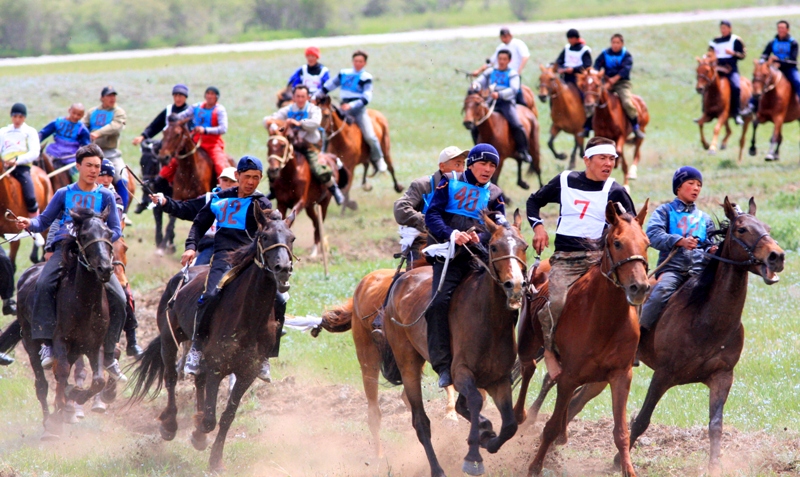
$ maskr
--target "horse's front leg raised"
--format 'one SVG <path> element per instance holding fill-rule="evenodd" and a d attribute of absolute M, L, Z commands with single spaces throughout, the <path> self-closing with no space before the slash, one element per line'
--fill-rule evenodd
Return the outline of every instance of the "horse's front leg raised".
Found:
<path fill-rule="evenodd" d="M 550 136 L 547 144 L 556 159 L 561 160 L 565 160 L 567 156 L 565 153 L 558 153 L 555 149 L 554 145 L 554 141 L 560 130 L 556 125 L 552 125 L 550 129 Z"/>
<path fill-rule="evenodd" d="M 228 403 L 220 418 L 219 425 L 219 429 L 211 450 L 209 464 L 211 471 L 218 472 L 224 470 L 224 466 L 222 462 L 222 458 L 226 436 L 229 429 L 235 417 L 240 402 L 243 395 L 252 384 L 255 378 L 253 377 L 246 379 L 240 377 L 236 380 L 232 390 L 229 396 Z M 219 380 L 207 383 L 207 391 L 209 395 L 212 389 L 216 392 L 219 385 Z M 214 396 L 214 405 L 216 402 L 216 396 Z"/>
<path fill-rule="evenodd" d="M 705 150 L 709 150 L 710 146 L 706 140 L 704 134 L 704 124 L 709 120 L 704 114 L 702 117 L 696 120 L 697 125 L 698 124 L 700 136 L 701 144 Z"/>
<path fill-rule="evenodd" d="M 709 426 L 710 451 L 709 468 L 709 474 L 713 476 L 717 476 L 721 474 L 720 457 L 721 438 L 723 426 L 723 411 L 733 380 L 733 374 L 730 370 L 729 372 L 723 372 L 713 375 L 708 383 L 710 391 L 709 402 L 709 413 L 710 417 Z"/>
<path fill-rule="evenodd" d="M 632 368 L 624 370 L 620 370 L 614 375 L 609 380 L 611 386 L 614 421 L 614 440 L 620 456 L 619 462 L 622 471 L 622 475 L 626 477 L 635 477 L 635 473 L 630 456 L 630 434 L 627 426 L 626 413 L 626 408 L 632 377 Z"/>
<path fill-rule="evenodd" d="M 778 151 L 780 143 L 781 130 L 784 119 L 782 116 L 773 118 L 774 125 L 774 129 L 772 137 L 771 137 L 769 150 L 765 157 L 765 161 L 772 161 L 778 159 Z"/>
<path fill-rule="evenodd" d="M 93 396 L 100 392 L 102 390 L 106 383 L 103 372 L 104 372 L 103 366 L 101 364 L 103 359 L 101 350 L 96 353 L 88 355 L 89 362 L 93 372 L 92 377 L 92 385 L 87 389 L 83 389 L 75 388 L 71 390 L 68 397 L 79 404 L 83 404 Z"/>
<path fill-rule="evenodd" d="M 731 121 L 727 120 L 724 123 L 725 131 L 725 135 L 720 146 L 720 150 L 724 150 L 727 148 L 727 144 L 729 139 L 732 134 L 732 129 L 730 126 L 730 122 Z"/>
<path fill-rule="evenodd" d="M 485 473 L 482 457 L 480 453 L 481 441 L 481 435 L 490 436 L 491 434 L 481 432 L 481 417 L 480 412 L 483 406 L 483 398 L 475 384 L 474 377 L 470 371 L 464 368 L 460 368 L 455 371 L 454 382 L 456 388 L 466 400 L 470 418 L 470 429 L 467 440 L 469 449 L 462 466 L 462 471 L 470 475 L 481 475 Z"/>
<path fill-rule="evenodd" d="M 53 352 L 54 360 L 53 371 L 56 381 L 56 385 L 54 407 L 54 412 L 47 421 L 45 434 L 42 438 L 46 440 L 60 438 L 63 428 L 63 414 L 67 399 L 67 389 L 69 376 L 71 367 L 67 357 L 67 353 L 65 345 L 62 340 L 53 340 Z"/>

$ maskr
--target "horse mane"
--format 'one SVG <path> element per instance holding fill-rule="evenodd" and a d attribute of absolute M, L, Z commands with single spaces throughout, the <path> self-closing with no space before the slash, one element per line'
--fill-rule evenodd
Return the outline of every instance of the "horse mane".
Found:
<path fill-rule="evenodd" d="M 59 276 L 62 276 L 66 274 L 76 265 L 78 256 L 78 249 L 77 236 L 69 235 L 64 239 L 62 241 L 62 268 Z M 97 214 L 91 209 L 81 207 L 77 207 L 71 210 L 73 215 L 77 215 L 77 221 L 74 217 L 72 223 L 76 225 L 97 216 Z"/>
<path fill-rule="evenodd" d="M 608 236 L 611 227 L 605 227 L 605 228 L 600 238 L 596 240 L 588 239 L 583 239 L 581 243 L 586 246 L 587 250 L 594 251 L 601 251 L 605 250 L 605 246 Z M 618 215 L 618 218 L 632 225 L 634 219 L 636 218 L 634 215 L 628 212 L 623 213 Z"/>
<path fill-rule="evenodd" d="M 708 300 L 711 289 L 715 281 L 720 262 L 717 260 L 711 260 L 704 268 L 701 273 L 691 278 L 681 287 L 690 290 L 690 293 L 686 303 L 686 307 L 699 307 L 706 303 Z M 726 222 L 719 222 L 719 228 L 711 233 L 711 237 L 721 235 L 726 235 L 730 225 Z M 724 238 L 718 245 L 718 249 L 715 254 L 717 257 L 721 255 L 725 242 Z"/>
<path fill-rule="evenodd" d="M 254 261 L 257 250 L 258 237 L 261 231 L 259 230 L 251 243 L 242 246 L 230 253 L 230 263 L 243 264 L 248 264 Z M 274 210 L 270 212 L 268 219 L 271 220 L 279 220 L 282 218 L 277 210 Z M 254 203 L 254 207 L 261 207 L 256 203 Z"/>

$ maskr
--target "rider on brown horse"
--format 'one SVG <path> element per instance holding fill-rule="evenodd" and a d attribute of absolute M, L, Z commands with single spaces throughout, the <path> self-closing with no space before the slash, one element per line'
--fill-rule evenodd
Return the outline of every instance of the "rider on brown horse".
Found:
<path fill-rule="evenodd" d="M 721 36 L 716 38 L 709 42 L 709 51 L 713 51 L 717 59 L 717 64 L 723 69 L 718 71 L 721 76 L 728 78 L 731 92 L 730 97 L 730 110 L 736 123 L 740 125 L 744 123 L 742 116 L 740 101 L 741 90 L 740 81 L 740 77 L 738 69 L 738 61 L 744 59 L 746 56 L 745 46 L 741 38 L 731 32 L 732 27 L 730 21 L 723 19 L 720 23 L 720 30 Z M 745 110 L 745 114 L 749 112 Z"/>
<path fill-rule="evenodd" d="M 520 84 L 522 84 L 522 73 L 530 57 L 530 52 L 526 44 L 520 39 L 514 38 L 508 28 L 504 27 L 500 31 L 500 43 L 491 57 L 486 59 L 486 64 L 472 72 L 471 76 L 476 77 L 489 68 L 498 68 L 498 54 L 504 50 L 511 52 L 511 60 L 508 66 L 520 75 Z M 521 87 L 517 93 L 516 100 L 517 104 L 528 106 L 526 103 L 522 89 Z"/>
<path fill-rule="evenodd" d="M 54 142 L 44 150 L 53 160 L 53 167 L 57 169 L 74 162 L 77 149 L 91 142 L 89 131 L 81 121 L 85 114 L 85 107 L 80 103 L 75 103 L 70 106 L 67 116 L 62 116 L 49 123 L 39 131 L 38 135 L 40 142 L 55 134 Z"/>
<path fill-rule="evenodd" d="M 322 118 L 321 108 L 309 101 L 309 88 L 302 84 L 295 87 L 293 91 L 292 104 L 284 107 L 271 115 L 264 118 L 265 125 L 271 120 L 280 120 L 285 121 L 287 126 L 293 130 L 295 135 L 294 151 L 300 153 L 307 159 L 312 177 L 326 187 L 338 205 L 342 205 L 346 199 L 333 178 L 333 172 L 329 165 L 319 160 L 320 149 L 322 140 L 319 129 Z M 274 134 L 278 130 L 278 125 L 270 122 L 270 133 Z"/>
<path fill-rule="evenodd" d="M 430 248 L 426 249 L 433 262 L 433 280 L 432 299 L 426 311 L 428 349 L 431 365 L 439 376 L 439 387 L 446 387 L 453 384 L 451 376 L 452 357 L 450 344 L 449 313 L 452 294 L 471 269 L 472 255 L 462 247 L 468 244 L 487 244 L 492 235 L 483 229 L 482 211 L 487 210 L 496 224 L 507 227 L 503 191 L 490 181 L 500 161 L 499 155 L 494 147 L 488 144 L 479 144 L 471 149 L 467 157 L 467 171 L 462 174 L 455 172 L 444 175 L 436 188 L 424 219 L 428 230 L 428 243 L 442 249 L 440 254 Z M 455 246 L 460 246 L 454 255 L 449 256 Z"/>
<path fill-rule="evenodd" d="M 210 326 L 205 317 L 213 315 L 213 310 L 221 298 L 221 293 L 225 283 L 222 279 L 235 265 L 229 261 L 230 254 L 241 247 L 251 243 L 258 229 L 254 207 L 264 210 L 271 209 L 271 203 L 257 188 L 262 178 L 263 168 L 261 161 L 257 158 L 245 155 L 238 162 L 236 175 L 239 185 L 215 194 L 209 203 L 203 206 L 195 219 L 186 241 L 186 250 L 181 258 L 181 264 L 185 266 L 194 259 L 199 242 L 209 228 L 216 223 L 218 228 L 214 238 L 214 251 L 205 285 L 205 290 L 198 301 L 192 347 L 187 355 L 184 373 L 193 375 L 199 373 L 202 359 L 202 348 Z M 275 303 L 276 318 L 283 323 L 288 295 L 278 293 Z M 265 380 L 269 380 L 269 366 L 266 356 L 260 377 Z"/>
<path fill-rule="evenodd" d="M 600 137 L 593 137 L 587 144 L 584 159 L 586 172 L 564 171 L 528 198 L 526 206 L 528 219 L 534 231 L 533 247 L 538 255 L 549 245 L 549 238 L 540 215 L 540 209 L 551 202 L 561 205 L 555 240 L 555 251 L 550 260 L 549 290 L 550 294 L 548 306 L 542 308 L 538 315 L 543 328 L 545 359 L 549 375 L 554 379 L 562 372 L 553 347 L 553 340 L 555 329 L 566 299 L 569 288 L 595 264 L 602 259 L 601 245 L 597 243 L 602 237 L 606 226 L 606 206 L 609 201 L 620 204 L 628 213 L 635 213 L 635 207 L 628 193 L 610 177 L 617 155 L 614 141 Z"/>
<path fill-rule="evenodd" d="M 497 56 L 497 67 L 487 69 L 478 77 L 471 88 L 478 91 L 489 89 L 491 97 L 495 102 L 494 111 L 499 112 L 506 120 L 515 142 L 517 158 L 527 163 L 532 163 L 533 159 L 528 151 L 528 134 L 523 127 L 516 108 L 516 99 L 521 89 L 520 77 L 517 71 L 509 67 L 512 56 L 511 50 L 501 50 Z M 473 128 L 474 140 L 477 136 L 477 130 Z"/>
<path fill-rule="evenodd" d="M 310 46 L 305 51 L 305 55 L 307 63 L 296 70 L 290 78 L 287 85 L 287 90 L 294 91 L 297 86 L 304 85 L 307 89 L 310 95 L 315 95 L 330 78 L 330 73 L 327 67 L 319 63 L 320 51 L 318 47 Z"/>
<path fill-rule="evenodd" d="M 575 28 L 568 30 L 567 35 L 568 43 L 559 55 L 555 62 L 564 82 L 569 83 L 576 84 L 576 74 L 581 73 L 592 67 L 591 49 L 581 37 L 578 31 Z M 587 137 L 592 128 L 591 117 L 587 117 L 582 136 Z"/>
<path fill-rule="evenodd" d="M 635 135 L 640 138 L 644 138 L 645 134 L 640 128 L 638 121 L 638 112 L 633 100 L 633 95 L 630 75 L 633 64 L 633 58 L 624 46 L 624 39 L 621 33 L 616 33 L 610 38 L 611 46 L 603 51 L 595 60 L 594 69 L 605 73 L 604 80 L 608 90 L 617 94 L 623 109 L 631 124 Z M 635 178 L 635 172 L 632 177 L 629 173 L 629 177 Z"/>
<path fill-rule="evenodd" d="M 779 68 L 789 81 L 792 86 L 794 93 L 800 97 L 800 73 L 797 68 L 798 47 L 798 43 L 790 34 L 788 21 L 780 20 L 777 24 L 777 33 L 775 37 L 765 48 L 761 57 L 762 62 L 768 60 L 772 54 L 779 62 Z"/>

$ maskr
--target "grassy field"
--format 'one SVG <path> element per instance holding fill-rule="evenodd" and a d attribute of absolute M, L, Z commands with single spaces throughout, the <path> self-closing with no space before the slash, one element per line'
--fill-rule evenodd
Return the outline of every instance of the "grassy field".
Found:
<path fill-rule="evenodd" d="M 770 287 L 753 278 L 743 319 L 747 330 L 746 344 L 726 410 L 725 425 L 745 433 L 762 432 L 771 439 L 798 439 L 800 428 L 799 372 L 800 350 L 800 271 L 795 254 L 800 247 L 800 152 L 796 125 L 787 125 L 781 163 L 765 163 L 760 155 L 736 164 L 735 147 L 711 157 L 702 150 L 692 118 L 699 116 L 700 99 L 694 90 L 694 58 L 716 32 L 715 22 L 624 31 L 635 60 L 634 88 L 648 103 L 651 119 L 643 149 L 643 163 L 631 193 L 637 206 L 647 198 L 657 204 L 671 199 L 670 181 L 674 168 L 687 163 L 701 168 L 705 176 L 703 208 L 714 215 L 723 215 L 718 205 L 726 194 L 739 203 L 754 195 L 759 205 L 759 217 L 771 225 L 773 235 L 790 254 L 780 284 Z M 124 135 L 123 156 L 132 164 L 138 163 L 138 152 L 129 142 L 168 101 L 172 84 L 185 81 L 196 101 L 207 84 L 219 86 L 230 117 L 230 133 L 226 136 L 227 150 L 236 157 L 249 152 L 263 157 L 266 135 L 259 120 L 274 109 L 274 94 L 302 57 L 299 52 L 208 56 L 190 56 L 0 70 L 5 87 L 0 90 L 0 104 L 4 109 L 17 100 L 28 104 L 29 123 L 38 128 L 65 111 L 73 100 L 93 105 L 102 86 L 112 83 L 120 93 L 118 102 L 128 113 L 129 122 Z M 114 418 L 90 418 L 72 431 L 89 449 L 68 441 L 55 447 L 39 445 L 40 416 L 28 367 L 15 365 L 0 370 L 0 426 L 12 431 L 0 433 L 0 476 L 5 465 L 22 475 L 198 475 L 205 467 L 207 454 L 195 453 L 185 441 L 157 445 L 154 428 L 135 421 L 154 417 L 161 401 L 138 412 L 116 406 Z M 453 67 L 473 68 L 495 47 L 492 40 L 370 47 L 369 71 L 376 77 L 374 107 L 386 113 L 391 125 L 393 159 L 403 183 L 432 171 L 438 151 L 449 143 L 467 147 L 471 141 L 458 116 L 467 83 L 453 73 Z M 387 178 L 379 178 L 372 192 L 353 191 L 361 209 L 341 217 L 336 210 L 325 224 L 333 246 L 331 277 L 326 279 L 318 262 L 300 261 L 292 285 L 289 314 L 316 314 L 343 301 L 366 272 L 392 266 L 396 227 L 389 211 L 396 196 Z M 359 394 L 361 379 L 350 336 L 325 334 L 317 340 L 291 332 L 273 371 L 277 378 L 293 377 L 307 386 L 343 385 L 353 395 Z M 268 413 L 275 389 L 261 385 L 246 398 L 236 424 L 248 435 L 261 435 L 260 440 L 230 439 L 225 458 L 234 475 L 289 475 L 263 469 L 265 447 L 277 462 L 293 448 L 269 435 L 282 421 L 273 421 Z M 152 218 L 135 215 L 136 226 L 127 229 L 130 278 L 138 295 L 151 296 L 179 267 L 176 257 L 155 257 L 152 242 Z M 653 423 L 690 428 L 707 424 L 708 392 L 701 384 L 670 390 L 654 414 Z M 746 40 L 750 56 L 741 66 L 745 77 L 752 72 L 752 60 L 773 34 L 774 19 L 737 22 L 736 32 Z M 562 34 L 525 37 L 533 56 L 524 82 L 535 87 L 535 63 L 552 61 L 563 44 Z M 699 442 L 696 454 L 651 462 L 640 452 L 635 463 L 646 466 L 642 475 L 673 475 L 683 458 L 702 466 L 707 440 Z M 295 431 L 307 439 L 325 439 L 326 426 L 358 436 L 365 434 L 365 408 L 358 408 L 351 419 L 321 427 L 297 426 Z M 335 470 L 308 466 L 290 475 L 419 475 L 397 469 Z M 636 369 L 628 412 L 641 407 L 651 373 L 644 368 Z M 610 400 L 606 394 L 588 406 L 582 417 L 594 421 L 610 417 Z M 515 204 L 523 204 L 527 194 L 514 186 L 514 171 L 509 166 L 500 181 Z M 410 442 L 410 453 L 422 455 L 412 433 L 385 432 L 388 443 Z M 296 226 L 301 254 L 311 246 L 310 225 L 304 216 Z M 326 51 L 326 64 L 334 69 L 348 64 L 349 49 Z M 564 166 L 542 150 L 545 180 L 557 174 Z M 599 52 L 612 30 L 588 32 L 586 40 Z M 771 125 L 760 128 L 759 152 L 763 155 Z M 550 124 L 548 106 L 540 105 L 543 132 Z M 515 475 L 523 468 L 520 462 L 495 475 Z M 429 376 L 425 389 L 429 398 L 438 396 Z M 739 475 L 773 475 L 766 471 L 745 469 Z M 782 450 L 789 462 L 798 460 L 789 448 Z M 564 136 L 556 144 L 565 150 L 571 142 Z M 179 239 L 185 236 L 188 225 L 179 226 Z M 555 218 L 551 214 L 547 223 L 552 233 Z M 187 420 L 192 410 L 183 408 L 181 416 Z M 462 454 L 463 432 L 455 453 Z M 408 414 L 400 421 L 408 427 Z M 20 269 L 28 265 L 20 258 Z"/>

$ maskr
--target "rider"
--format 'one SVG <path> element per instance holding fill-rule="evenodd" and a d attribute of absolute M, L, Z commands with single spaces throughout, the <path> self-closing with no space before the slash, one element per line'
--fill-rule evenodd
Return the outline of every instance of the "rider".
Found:
<path fill-rule="evenodd" d="M 321 184 L 326 187 L 339 206 L 346 200 L 333 178 L 333 172 L 329 165 L 320 161 L 319 155 L 322 138 L 319 130 L 322 117 L 321 109 L 309 100 L 309 88 L 303 84 L 294 87 L 293 93 L 292 104 L 284 107 L 271 115 L 264 118 L 265 126 L 268 120 L 282 120 L 296 132 L 296 150 L 304 155 L 308 162 L 312 176 Z M 270 135 L 276 133 L 279 126 L 273 122 L 269 128 Z"/>
<path fill-rule="evenodd" d="M 473 147 L 467 157 L 467 171 L 462 174 L 455 172 L 444 174 L 436 188 L 425 216 L 425 221 L 429 234 L 429 244 L 433 244 L 454 241 L 455 245 L 462 246 L 473 243 L 487 245 L 491 235 L 482 228 L 481 212 L 487 210 L 496 223 L 506 226 L 504 197 L 501 189 L 490 181 L 499 163 L 499 154 L 493 146 L 481 143 Z M 453 384 L 450 369 L 452 362 L 448 316 L 452 294 L 471 269 L 471 255 L 460 248 L 449 261 L 441 290 L 437 292 L 444 272 L 445 261 L 441 258 L 433 258 L 432 300 L 426 311 L 428 349 L 431 365 L 439 376 L 438 386 L 445 387 Z M 475 200 L 463 200 L 467 197 L 476 196 Z"/>
<path fill-rule="evenodd" d="M 373 79 L 371 74 L 364 70 L 368 57 L 367 53 L 361 50 L 356 50 L 352 55 L 353 68 L 342 69 L 337 75 L 329 79 L 316 94 L 316 98 L 323 96 L 341 86 L 341 109 L 345 115 L 357 124 L 364 138 L 370 149 L 370 160 L 379 172 L 386 172 L 387 168 L 380 142 L 376 135 L 366 106 L 372 101 L 373 85 Z"/>
<path fill-rule="evenodd" d="M 511 52 L 511 60 L 509 66 L 519 74 L 520 78 L 520 84 L 522 84 L 522 72 L 526 65 L 530 57 L 530 52 L 526 44 L 521 40 L 513 37 L 507 27 L 503 27 L 500 31 L 500 43 L 491 57 L 487 59 L 485 65 L 472 72 L 472 76 L 476 77 L 488 68 L 498 66 L 497 58 L 500 52 L 504 50 Z M 517 104 L 527 105 L 521 87 L 516 98 Z"/>
<path fill-rule="evenodd" d="M 761 59 L 762 62 L 768 60 L 770 55 L 774 55 L 779 61 L 779 68 L 789 81 L 796 95 L 800 95 L 800 74 L 797 68 L 798 44 L 796 40 L 790 35 L 788 21 L 784 20 L 777 21 L 777 33 L 774 39 L 767 45 L 762 54 Z"/>
<path fill-rule="evenodd" d="M 723 19 L 720 23 L 720 30 L 721 36 L 716 38 L 709 42 L 709 50 L 714 52 L 719 66 L 723 67 L 723 70 L 719 71 L 720 76 L 727 77 L 730 87 L 730 113 L 734 118 L 735 122 L 740 125 L 743 124 L 740 108 L 740 76 L 738 70 L 738 62 L 746 57 L 746 53 L 745 46 L 740 37 L 731 33 L 732 26 L 730 21 Z"/>
<path fill-rule="evenodd" d="M 168 121 L 192 119 L 194 125 L 193 131 L 193 139 L 201 149 L 205 150 L 213 162 L 216 178 L 220 175 L 225 168 L 231 166 L 224 149 L 225 145 L 222 135 L 226 134 L 228 129 L 228 119 L 225 107 L 217 103 L 221 92 L 214 86 L 209 86 L 205 91 L 204 97 L 205 101 L 188 107 L 183 111 L 168 117 Z M 168 165 L 163 168 L 159 174 L 171 183 L 174 179 L 178 164 L 177 159 L 173 158 Z"/>
<path fill-rule="evenodd" d="M 59 228 L 53 240 L 53 254 L 46 262 L 36 283 L 35 301 L 32 316 L 32 339 L 42 341 L 40 355 L 42 366 L 46 369 L 52 366 L 52 340 L 56 325 L 56 294 L 62 267 L 62 241 L 69 235 L 73 234 L 70 210 L 77 205 L 85 204 L 92 205 L 95 212 L 99 213 L 107 209 L 114 211 L 116 207 L 114 193 L 96 183 L 100 172 L 103 155 L 102 149 L 96 143 L 79 148 L 76 154 L 76 166 L 79 176 L 77 182 L 57 190 L 44 212 L 38 217 L 32 219 L 17 217 L 17 227 L 21 230 L 26 229 L 37 232 L 47 230 L 53 222 L 59 220 Z M 110 321 L 104 343 L 104 365 L 109 374 L 122 383 L 127 381 L 114 354 L 116 344 L 126 317 L 125 304 L 125 293 L 116 277 L 113 273 L 110 279 L 105 285 Z M 112 233 L 112 243 L 121 237 L 119 214 L 109 213 L 106 222 Z"/>
<path fill-rule="evenodd" d="M 571 83 L 577 86 L 576 81 L 576 74 L 581 73 L 592 67 L 591 49 L 581 37 L 577 29 L 572 28 L 566 33 L 568 43 L 561 52 L 556 60 L 556 64 L 563 81 L 568 84 Z M 592 128 L 592 117 L 587 117 L 582 134 L 584 137 L 588 136 Z M 578 89 L 582 99 L 584 94 Z"/>
<path fill-rule="evenodd" d="M 473 89 L 491 89 L 491 96 L 495 101 L 494 110 L 500 113 L 507 120 L 511 134 L 515 142 L 517 158 L 531 164 L 532 158 L 528 150 L 528 135 L 520 121 L 516 106 L 516 97 L 521 87 L 519 74 L 508 66 L 513 54 L 508 50 L 501 50 L 497 55 L 497 68 L 488 68 L 478 77 L 473 85 Z"/>
<path fill-rule="evenodd" d="M 310 95 L 315 95 L 330 78 L 330 73 L 327 67 L 319 63 L 320 51 L 318 47 L 312 46 L 305 49 L 305 56 L 308 63 L 298 68 L 290 78 L 287 86 L 293 90 L 299 85 L 305 85 Z"/>
<path fill-rule="evenodd" d="M 84 123 L 89 130 L 91 140 L 101 148 L 105 158 L 111 160 L 115 167 L 115 187 L 123 201 L 126 211 L 130 201 L 129 192 L 127 188 L 127 174 L 123 174 L 126 166 L 118 147 L 120 134 L 126 123 L 126 112 L 116 104 L 117 98 L 117 93 L 113 86 L 105 86 L 101 92 L 101 105 L 90 109 L 83 119 Z M 126 216 L 125 221 L 129 223 Z"/>
<path fill-rule="evenodd" d="M 705 252 L 713 253 L 717 247 L 710 239 L 710 233 L 715 228 L 711 217 L 697 207 L 696 202 L 701 191 L 703 183 L 701 172 L 692 166 L 684 166 L 675 171 L 672 183 L 672 189 L 676 197 L 672 202 L 663 204 L 656 209 L 648 223 L 646 231 L 651 246 L 659 251 L 658 266 L 662 265 L 674 248 L 678 250 L 657 273 L 658 281 L 642 308 L 640 316 L 640 326 L 647 331 L 654 326 L 667 302 L 674 292 L 692 276 L 698 274 L 708 262 Z"/>
<path fill-rule="evenodd" d="M 262 178 L 263 168 L 261 161 L 253 156 L 246 155 L 239 160 L 236 173 L 239 185 L 215 194 L 196 216 L 186 241 L 186 250 L 181 258 L 181 264 L 185 266 L 195 257 L 198 243 L 207 230 L 216 222 L 218 227 L 214 240 L 214 250 L 203 293 L 199 299 L 196 317 L 196 326 L 191 349 L 187 355 L 184 370 L 185 374 L 195 374 L 199 373 L 202 356 L 202 347 L 210 326 L 209 319 L 221 297 L 219 283 L 222 278 L 234 265 L 228 261 L 230 253 L 243 246 L 251 243 L 258 229 L 253 208 L 257 206 L 261 210 L 271 209 L 271 203 L 257 188 Z M 275 306 L 275 315 L 279 324 L 283 324 L 287 295 L 279 293 L 276 297 Z M 267 358 L 262 365 L 260 379 L 269 380 L 269 363 Z"/>
<path fill-rule="evenodd" d="M 224 169 L 219 178 L 217 187 L 197 198 L 183 201 L 175 200 L 162 194 L 152 195 L 149 198 L 167 213 L 182 220 L 194 220 L 202 208 L 211 201 L 215 194 L 238 185 L 235 166 Z M 204 235 L 197 244 L 197 252 L 193 264 L 194 266 L 209 265 L 214 251 L 214 238 L 217 228 L 216 221 Z"/>
<path fill-rule="evenodd" d="M 30 173 L 31 163 L 40 157 L 40 145 L 38 133 L 34 128 L 26 124 L 27 108 L 23 103 L 17 103 L 12 106 L 10 115 L 12 123 L 0 130 L 0 158 L 4 163 L 6 171 L 14 167 L 10 174 L 19 181 L 26 209 L 30 218 L 38 217 L 39 213 L 34 184 Z M 34 241 L 37 246 L 44 246 L 44 240 L 40 233 L 34 233 Z"/>
<path fill-rule="evenodd" d="M 58 168 L 75 162 L 75 155 L 79 147 L 89 144 L 91 140 L 89 131 L 81 121 L 85 114 L 85 107 L 80 103 L 75 103 L 70 106 L 67 117 L 62 116 L 49 123 L 38 132 L 40 143 L 55 133 L 55 141 L 44 150 L 53 159 L 54 166 Z"/>
<path fill-rule="evenodd" d="M 634 103 L 630 75 L 633 64 L 633 58 L 624 46 L 624 39 L 621 33 L 616 33 L 610 38 L 611 46 L 603 51 L 595 60 L 594 69 L 599 71 L 604 69 L 604 80 L 608 90 L 617 94 L 623 109 L 631 124 L 635 135 L 640 138 L 644 138 L 645 134 L 640 128 L 638 121 L 638 112 Z"/>
<path fill-rule="evenodd" d="M 553 345 L 554 332 L 570 287 L 594 265 L 600 261 L 602 256 L 600 240 L 606 227 L 605 212 L 608 201 L 619 203 L 628 213 L 635 213 L 634 204 L 624 188 L 610 178 L 617 156 L 614 140 L 596 136 L 588 141 L 584 156 L 586 172 L 564 171 L 528 198 L 526 206 L 528 219 L 534 231 L 533 247 L 538 255 L 549 245 L 549 238 L 542 221 L 540 212 L 541 208 L 550 203 L 560 204 L 560 211 L 555 238 L 555 251 L 550 260 L 549 291 L 550 295 L 547 307 L 542 308 L 538 316 L 543 328 L 546 367 L 553 380 L 561 373 L 561 368 L 555 355 Z"/>

